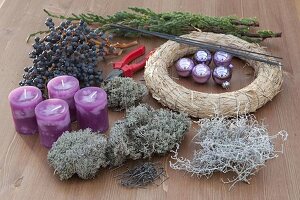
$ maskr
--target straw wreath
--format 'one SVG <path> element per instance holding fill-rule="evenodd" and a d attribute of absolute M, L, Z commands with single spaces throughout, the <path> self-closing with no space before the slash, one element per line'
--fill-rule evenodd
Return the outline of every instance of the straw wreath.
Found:
<path fill-rule="evenodd" d="M 218 94 L 206 93 L 191 90 L 174 82 L 168 73 L 168 68 L 172 66 L 175 61 L 184 56 L 195 52 L 199 48 L 180 44 L 172 41 L 168 41 L 160 46 L 149 59 L 146 65 L 144 76 L 146 84 L 153 97 L 165 106 L 173 110 L 178 111 L 185 112 L 191 116 L 200 118 L 209 117 L 216 115 L 229 116 L 235 116 L 241 112 L 243 114 L 255 111 L 271 100 L 275 95 L 279 93 L 283 80 L 283 76 L 281 68 L 260 62 L 241 58 L 247 62 L 255 71 L 255 78 L 253 82 L 247 86 L 239 90 L 230 92 L 226 92 Z M 231 35 L 218 34 L 205 32 L 193 32 L 182 37 L 195 39 L 206 42 L 216 43 L 222 45 L 260 53 L 267 53 L 265 49 L 256 44 L 252 44 Z"/>

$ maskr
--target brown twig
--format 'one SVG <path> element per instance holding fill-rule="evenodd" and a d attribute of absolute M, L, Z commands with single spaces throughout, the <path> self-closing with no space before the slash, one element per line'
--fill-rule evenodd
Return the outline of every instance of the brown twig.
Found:
<path fill-rule="evenodd" d="M 118 42 L 110 45 L 116 48 L 121 48 L 122 49 L 131 47 L 136 45 L 139 43 L 136 41 L 131 41 L 133 42 L 125 43 L 120 43 Z"/>

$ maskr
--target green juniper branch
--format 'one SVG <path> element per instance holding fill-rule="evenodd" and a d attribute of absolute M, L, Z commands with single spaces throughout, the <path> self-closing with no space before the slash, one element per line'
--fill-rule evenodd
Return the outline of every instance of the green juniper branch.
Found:
<path fill-rule="evenodd" d="M 149 9 L 133 7 L 128 8 L 131 12 L 124 11 L 118 12 L 113 15 L 104 17 L 90 13 L 77 15 L 73 14 L 70 16 L 56 15 L 44 9 L 44 10 L 48 16 L 61 19 L 72 20 L 70 21 L 83 20 L 90 24 L 94 23 L 99 24 L 102 30 L 112 32 L 120 36 L 131 37 L 136 37 L 141 35 L 139 33 L 127 32 L 117 29 L 111 29 L 109 25 L 112 24 L 121 24 L 135 28 L 140 28 L 152 31 L 176 35 L 180 35 L 188 33 L 193 30 L 199 29 L 203 31 L 218 33 L 231 34 L 241 38 L 250 42 L 260 42 L 266 38 L 281 37 L 281 33 L 277 33 L 269 30 L 260 30 L 253 32 L 252 27 L 257 27 L 259 24 L 256 18 L 238 18 L 233 16 L 219 17 L 214 17 L 186 12 L 172 12 L 156 13 Z"/>

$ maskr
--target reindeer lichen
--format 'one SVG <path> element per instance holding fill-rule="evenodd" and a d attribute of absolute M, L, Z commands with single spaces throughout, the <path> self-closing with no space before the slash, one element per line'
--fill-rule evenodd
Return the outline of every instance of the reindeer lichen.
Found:
<path fill-rule="evenodd" d="M 117 77 L 105 82 L 102 86 L 102 87 L 106 92 L 108 96 L 108 103 L 109 107 L 113 109 L 118 111 L 126 109 L 136 105 L 141 102 L 143 98 L 148 92 L 146 86 L 142 84 L 135 82 L 132 78 Z"/>
<path fill-rule="evenodd" d="M 107 156 L 111 166 L 117 166 L 123 163 L 128 158 L 135 160 L 141 158 L 148 158 L 155 154 L 164 154 L 170 151 L 175 145 L 181 141 L 186 131 L 190 125 L 190 120 L 185 114 L 173 112 L 169 110 L 163 109 L 154 110 L 152 107 L 142 104 L 138 106 L 127 110 L 125 119 L 117 121 L 112 128 L 108 139 Z"/>
<path fill-rule="evenodd" d="M 50 165 L 54 168 L 54 173 L 58 175 L 61 180 L 65 180 L 70 178 L 76 173 L 81 179 L 87 179 L 94 178 L 100 167 L 104 167 L 108 165 L 105 154 L 107 143 L 107 139 L 101 134 L 93 132 L 89 129 L 70 132 L 66 132 L 54 143 L 52 147 L 48 153 L 48 161 Z"/>

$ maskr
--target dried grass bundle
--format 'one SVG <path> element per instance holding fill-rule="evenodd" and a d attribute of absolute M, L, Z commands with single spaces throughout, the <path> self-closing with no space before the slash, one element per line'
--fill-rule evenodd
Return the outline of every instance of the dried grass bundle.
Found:
<path fill-rule="evenodd" d="M 199 147 L 195 152 L 191 160 L 177 156 L 179 144 L 176 151 L 171 151 L 175 154 L 171 157 L 175 162 L 170 161 L 170 167 L 176 170 L 183 170 L 189 172 L 193 175 L 210 177 L 215 172 L 221 172 L 223 173 L 232 172 L 237 175 L 231 179 L 229 179 L 224 183 L 232 183 L 232 186 L 241 181 L 249 183 L 250 176 L 255 174 L 261 167 L 265 166 L 266 161 L 278 157 L 278 153 L 283 153 L 283 148 L 279 151 L 275 150 L 273 142 L 276 139 L 280 138 L 282 142 L 286 140 L 288 135 L 285 131 L 281 131 L 275 135 L 269 136 L 268 132 L 265 125 L 261 124 L 255 119 L 254 115 L 244 115 L 237 118 L 228 119 L 223 117 L 216 117 L 209 119 L 203 119 L 199 120 L 200 128 L 193 140 Z"/>

